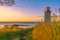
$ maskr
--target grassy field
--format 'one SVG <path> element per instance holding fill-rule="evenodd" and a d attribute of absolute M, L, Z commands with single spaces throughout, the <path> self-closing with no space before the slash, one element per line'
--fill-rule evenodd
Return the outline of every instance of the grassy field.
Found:
<path fill-rule="evenodd" d="M 0 29 L 0 40 L 20 40 L 22 38 L 26 40 L 32 40 L 32 34 L 31 36 L 32 32 L 32 29 Z"/>
<path fill-rule="evenodd" d="M 37 25 L 36 24 L 35 28 L 33 28 L 27 29 L 29 28 L 24 29 L 20 28 L 22 29 L 15 29 L 17 28 L 12 29 L 8 29 L 6 28 L 0 29 L 0 40 L 60 40 L 60 23 L 41 23 Z"/>
<path fill-rule="evenodd" d="M 32 34 L 33 32 L 33 40 L 60 40 L 60 23 L 41 23 L 43 24 L 39 24 L 34 28 Z"/>

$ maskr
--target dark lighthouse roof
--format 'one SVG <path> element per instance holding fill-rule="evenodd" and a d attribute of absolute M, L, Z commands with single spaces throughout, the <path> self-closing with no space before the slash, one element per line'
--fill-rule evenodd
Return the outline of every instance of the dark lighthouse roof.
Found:
<path fill-rule="evenodd" d="M 50 7 L 46 7 L 45 12 L 48 12 L 46 13 L 51 12 Z"/>

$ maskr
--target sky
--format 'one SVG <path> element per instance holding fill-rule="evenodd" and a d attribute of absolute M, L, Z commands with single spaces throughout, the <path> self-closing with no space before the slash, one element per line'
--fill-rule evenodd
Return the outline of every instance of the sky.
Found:
<path fill-rule="evenodd" d="M 16 3 L 26 8 L 26 11 L 31 12 L 33 12 L 30 14 L 38 16 L 39 14 L 39 16 L 44 14 L 44 11 L 47 6 L 49 6 L 51 9 L 52 13 L 55 12 L 55 8 L 59 8 L 60 6 L 60 0 L 16 0 Z"/>
<path fill-rule="evenodd" d="M 46 7 L 49 6 L 51 9 L 52 13 L 56 13 L 58 15 L 60 14 L 55 12 L 55 8 L 60 8 L 60 0 L 15 0 L 16 5 L 12 7 L 13 6 L 9 7 L 5 7 L 7 6 L 0 7 L 0 21 L 19 21 L 17 22 L 21 21 L 25 22 L 23 21 L 32 21 L 36 22 L 37 21 L 41 21 L 41 19 L 44 19 L 40 16 L 44 16 L 44 12 Z"/>

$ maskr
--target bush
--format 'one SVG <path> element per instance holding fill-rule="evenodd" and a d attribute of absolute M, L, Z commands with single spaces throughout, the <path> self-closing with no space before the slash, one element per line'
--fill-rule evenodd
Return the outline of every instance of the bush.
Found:
<path fill-rule="evenodd" d="M 44 23 L 42 24 L 40 24 L 36 26 L 33 30 L 32 35 L 33 33 L 33 40 L 60 40 L 60 23 L 46 23 L 48 24 Z"/>

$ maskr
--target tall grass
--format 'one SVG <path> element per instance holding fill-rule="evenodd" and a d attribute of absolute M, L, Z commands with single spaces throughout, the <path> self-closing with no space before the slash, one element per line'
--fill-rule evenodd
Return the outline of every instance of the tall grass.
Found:
<path fill-rule="evenodd" d="M 60 23 L 41 23 L 43 24 L 39 24 L 36 26 L 35 27 L 33 30 L 32 35 L 33 33 L 33 40 L 60 40 Z"/>
<path fill-rule="evenodd" d="M 27 29 L 15 30 L 13 32 L 13 29 L 7 29 L 9 30 L 5 29 L 4 30 L 2 29 L 1 29 L 3 32 L 0 32 L 0 40 L 20 40 L 22 38 L 26 40 L 32 40 L 32 34 L 31 36 L 32 32 L 32 29 Z M 5 31 L 6 32 L 4 32 L 4 31 Z M 23 35 L 22 36 L 22 34 L 23 34 Z"/>

